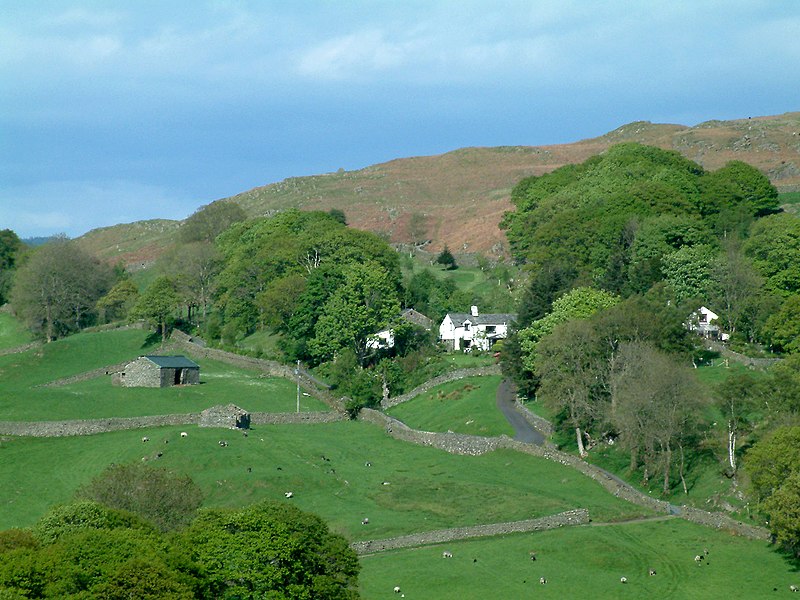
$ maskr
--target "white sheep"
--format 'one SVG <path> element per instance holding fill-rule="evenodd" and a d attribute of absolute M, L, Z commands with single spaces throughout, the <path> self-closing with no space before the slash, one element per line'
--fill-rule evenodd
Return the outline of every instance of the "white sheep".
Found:
<path fill-rule="evenodd" d="M 694 558 L 695 561 L 698 565 L 702 561 L 702 557 L 700 555 L 696 555 Z"/>
<path fill-rule="evenodd" d="M 624 584 L 628 583 L 627 582 L 627 578 L 624 576 L 620 578 L 620 582 Z"/>
<path fill-rule="evenodd" d="M 188 433 L 186 432 L 181 432 L 180 435 L 181 438 L 185 438 L 188 437 Z"/>
<path fill-rule="evenodd" d="M 539 583 L 543 585 L 547 583 L 547 581 L 545 577 L 541 577 L 540 576 Z"/>
<path fill-rule="evenodd" d="M 453 556 L 451 552 L 447 551 L 443 551 L 442 556 L 442 557 L 446 559 L 448 558 L 452 558 Z"/>
<path fill-rule="evenodd" d="M 286 491 L 284 494 L 285 497 L 288 498 L 292 498 L 293 496 L 293 492 L 291 491 Z"/>
<path fill-rule="evenodd" d="M 395 586 L 393 589 L 394 593 L 400 593 L 401 589 L 399 586 Z"/>
<path fill-rule="evenodd" d="M 789 588 L 791 592 L 797 592 L 800 588 L 794 585 L 790 585 Z"/>
<path fill-rule="evenodd" d="M 655 576 L 656 574 L 656 570 L 652 568 L 650 568 L 648 572 L 649 575 L 651 576 Z"/>
<path fill-rule="evenodd" d="M 146 436 L 142 437 L 142 439 L 143 443 L 151 441 L 150 440 L 150 438 Z"/>
<path fill-rule="evenodd" d="M 369 519 L 365 517 L 361 522 L 362 525 L 366 525 L 369 524 Z"/>

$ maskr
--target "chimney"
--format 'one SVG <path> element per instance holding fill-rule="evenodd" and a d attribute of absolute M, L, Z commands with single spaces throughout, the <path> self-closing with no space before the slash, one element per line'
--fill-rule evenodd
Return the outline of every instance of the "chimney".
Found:
<path fill-rule="evenodd" d="M 471 316 L 476 317 L 479 315 L 478 308 L 478 307 L 473 305 L 472 307 L 471 305 Z"/>

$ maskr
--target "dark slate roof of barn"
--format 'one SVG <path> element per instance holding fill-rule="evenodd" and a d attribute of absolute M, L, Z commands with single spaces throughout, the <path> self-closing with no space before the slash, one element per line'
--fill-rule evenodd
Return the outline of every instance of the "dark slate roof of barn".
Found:
<path fill-rule="evenodd" d="M 157 365 L 162 368 L 199 368 L 199 365 L 191 360 L 183 356 L 169 356 L 147 355 L 146 358 Z"/>

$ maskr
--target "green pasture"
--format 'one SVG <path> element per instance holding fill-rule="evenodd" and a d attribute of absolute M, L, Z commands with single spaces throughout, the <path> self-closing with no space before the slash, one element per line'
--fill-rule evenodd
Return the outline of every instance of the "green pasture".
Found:
<path fill-rule="evenodd" d="M 30 333 L 20 321 L 5 311 L 0 311 L 0 349 L 13 348 L 26 344 L 32 340 Z"/>
<path fill-rule="evenodd" d="M 164 388 L 125 388 L 113 386 L 110 377 L 102 376 L 85 381 L 57 387 L 41 387 L 44 383 L 107 365 L 135 359 L 139 355 L 158 350 L 145 344 L 146 332 L 131 330 L 76 335 L 25 353 L 0 357 L 0 374 L 2 378 L 0 400 L 0 420 L 58 420 L 140 416 L 198 412 L 215 405 L 233 403 L 252 412 L 294 412 L 296 408 L 296 383 L 282 378 L 263 376 L 259 371 L 236 367 L 210 359 L 198 359 L 201 369 L 201 385 Z M 301 391 L 301 411 L 327 410 L 327 405 Z"/>
<path fill-rule="evenodd" d="M 590 479 L 565 466 L 506 449 L 481 456 L 455 456 L 434 448 L 417 446 L 388 437 L 381 428 L 363 422 L 345 421 L 330 424 L 255 426 L 246 437 L 234 430 L 187 427 L 151 428 L 80 437 L 58 438 L 4 438 L 0 446 L 0 487 L 3 491 L 0 529 L 33 524 L 51 505 L 68 501 L 76 489 L 110 464 L 153 459 L 158 464 L 189 475 L 204 489 L 206 506 L 241 507 L 265 498 L 284 500 L 285 491 L 293 491 L 291 502 L 324 518 L 334 529 L 352 539 L 374 539 L 437 529 L 535 518 L 579 507 L 587 508 L 596 521 L 622 520 L 648 514 L 647 510 L 615 498 Z M 219 440 L 228 441 L 228 447 L 220 447 Z M 369 525 L 360 525 L 364 517 L 369 518 Z"/>
<path fill-rule="evenodd" d="M 30 334 L 20 321 L 19 321 L 10 314 L 0 310 L 0 349 L 11 348 L 23 345 L 33 340 Z"/>
<path fill-rule="evenodd" d="M 132 360 L 141 355 L 156 352 L 157 346 L 151 343 L 148 332 L 136 329 L 76 334 L 23 353 L 0 356 L 0 388 L 6 395 L 29 390 L 34 386 L 128 360 Z"/>
<path fill-rule="evenodd" d="M 447 370 L 452 370 L 470 368 L 476 368 L 490 366 L 496 363 L 496 359 L 490 354 L 483 354 L 478 352 L 472 353 L 467 353 L 459 351 L 454 351 L 442 355 L 442 362 L 447 365 Z"/>
<path fill-rule="evenodd" d="M 391 598 L 397 585 L 406 598 L 439 600 L 476 598 L 599 598 L 728 600 L 784 597 L 790 595 L 789 585 L 800 585 L 798 570 L 767 543 L 737 537 L 678 519 L 600 526 L 572 527 L 527 534 L 519 534 L 388 552 L 361 558 L 360 590 L 364 598 Z M 706 559 L 699 566 L 693 559 L 709 549 Z M 444 549 L 452 552 L 453 558 L 442 559 Z M 537 561 L 530 561 L 530 551 L 536 552 Z M 546 577 L 547 584 L 539 584 L 539 577 Z M 650 568 L 657 572 L 654 576 L 647 575 Z M 621 583 L 620 577 L 627 577 L 627 583 Z"/>
<path fill-rule="evenodd" d="M 497 436 L 503 434 L 513 437 L 514 431 L 500 411 L 496 407 L 496 393 L 501 380 L 500 376 L 466 378 L 434 387 L 429 391 L 390 409 L 386 412 L 415 429 L 440 432 L 452 431 L 458 433 L 486 436 Z"/>

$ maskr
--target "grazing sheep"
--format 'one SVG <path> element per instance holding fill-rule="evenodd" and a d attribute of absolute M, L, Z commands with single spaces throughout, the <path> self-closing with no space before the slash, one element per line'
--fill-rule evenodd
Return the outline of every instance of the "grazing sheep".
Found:
<path fill-rule="evenodd" d="M 791 592 L 797 592 L 800 588 L 794 585 L 790 585 L 789 588 Z"/>
<path fill-rule="evenodd" d="M 442 556 L 442 557 L 446 559 L 448 558 L 452 558 L 453 556 L 451 552 L 447 551 L 443 551 Z"/>
<path fill-rule="evenodd" d="M 252 467 L 247 467 L 247 472 L 250 473 L 252 472 Z"/>
<path fill-rule="evenodd" d="M 709 550 L 706 548 L 704 548 L 703 553 L 703 554 L 707 556 L 709 554 Z"/>
<path fill-rule="evenodd" d="M 365 464 L 365 467 L 371 467 L 372 465 L 373 464 L 369 461 L 368 460 Z"/>
<path fill-rule="evenodd" d="M 181 432 L 180 435 L 181 438 L 185 438 L 188 437 L 188 433 L 186 432 Z"/>
<path fill-rule="evenodd" d="M 293 496 L 293 492 L 289 491 L 288 491 L 284 493 L 284 494 L 286 498 L 292 498 Z"/>
<path fill-rule="evenodd" d="M 150 440 L 150 438 L 146 436 L 142 437 L 142 439 L 143 443 L 151 441 Z"/>
<path fill-rule="evenodd" d="M 536 558 L 536 553 L 532 551 L 529 552 L 530 560 L 532 561 L 536 561 L 537 557 Z"/>
<path fill-rule="evenodd" d="M 655 576 L 656 574 L 656 570 L 651 568 L 650 568 L 648 572 L 649 575 L 651 576 Z"/>
<path fill-rule="evenodd" d="M 545 577 L 541 577 L 540 576 L 539 583 L 543 585 L 547 583 L 547 581 Z"/>
<path fill-rule="evenodd" d="M 228 446 L 228 442 L 224 440 L 220 440 L 218 443 L 220 447 L 226 447 Z"/>
<path fill-rule="evenodd" d="M 169 442 L 168 438 L 167 440 L 166 438 L 164 441 L 165 444 L 168 444 Z"/>
<path fill-rule="evenodd" d="M 362 525 L 366 525 L 369 524 L 369 519 L 365 517 L 361 522 Z"/>
<path fill-rule="evenodd" d="M 700 555 L 696 555 L 694 558 L 695 562 L 698 564 L 700 564 L 702 560 L 702 558 Z"/>
<path fill-rule="evenodd" d="M 158 452 L 156 456 L 158 457 L 156 458 L 161 458 L 163 456 L 163 452 Z"/>
<path fill-rule="evenodd" d="M 385 486 L 390 485 L 390 482 L 388 481 L 383 481 L 382 484 L 383 485 Z"/>
<path fill-rule="evenodd" d="M 401 589 L 399 586 L 395 586 L 393 589 L 394 593 L 400 593 Z"/>
<path fill-rule="evenodd" d="M 626 584 L 627 582 L 627 578 L 624 576 L 620 578 L 620 582 L 623 584 Z"/>

